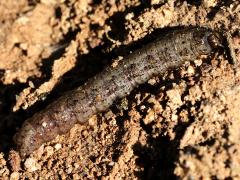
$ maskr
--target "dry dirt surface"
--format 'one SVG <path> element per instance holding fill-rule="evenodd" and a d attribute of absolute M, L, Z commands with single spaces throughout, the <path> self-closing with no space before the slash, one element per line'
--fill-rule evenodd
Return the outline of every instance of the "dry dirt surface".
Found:
<path fill-rule="evenodd" d="M 117 0 L 21 0 L 15 1 L 8 0 L 0 2 L 0 145 L 0 179 L 146 179 L 240 179 L 240 64 L 240 0 L 232 0 Z M 20 158 L 13 141 L 13 137 L 26 119 L 44 108 L 66 91 L 79 86 L 98 73 L 106 66 L 115 62 L 136 49 L 153 40 L 157 36 L 163 36 L 167 31 L 190 26 L 207 27 L 228 35 L 229 43 L 225 42 L 222 49 L 203 59 L 196 59 L 193 63 L 187 62 L 181 67 L 167 72 L 162 76 L 155 77 L 134 90 L 129 96 L 118 100 L 105 112 L 94 115 L 86 125 L 75 125 L 68 134 L 59 136 L 52 141 L 44 144 L 26 159 Z M 229 48 L 235 55 L 234 61 L 229 55 Z"/>

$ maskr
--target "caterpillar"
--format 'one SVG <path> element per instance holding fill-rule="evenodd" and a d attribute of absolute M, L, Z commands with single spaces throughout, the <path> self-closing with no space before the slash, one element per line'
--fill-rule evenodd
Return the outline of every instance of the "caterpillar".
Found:
<path fill-rule="evenodd" d="M 192 61 L 202 55 L 209 55 L 220 43 L 221 38 L 220 34 L 211 30 L 204 28 L 187 28 L 180 30 L 176 30 L 166 34 L 163 38 L 158 38 L 152 42 L 137 50 L 127 56 L 114 68 L 110 66 L 106 67 L 101 73 L 90 79 L 83 85 L 73 90 L 67 92 L 57 100 L 50 104 L 44 109 L 25 121 L 19 131 L 15 135 L 14 140 L 21 156 L 24 157 L 40 147 L 43 143 L 53 140 L 57 135 L 66 133 L 77 123 L 83 124 L 87 122 L 90 117 L 96 113 L 106 111 L 113 103 L 117 99 L 128 95 L 134 88 L 150 79 L 151 77 L 162 74 L 168 70 L 173 68 L 177 68 L 182 65 L 185 61 Z"/>

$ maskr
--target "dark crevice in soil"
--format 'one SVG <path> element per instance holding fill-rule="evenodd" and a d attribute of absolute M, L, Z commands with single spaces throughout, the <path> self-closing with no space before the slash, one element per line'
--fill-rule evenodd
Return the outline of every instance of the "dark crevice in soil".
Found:
<path fill-rule="evenodd" d="M 141 179 L 177 179 L 177 177 L 173 174 L 174 168 L 174 162 L 176 161 L 177 157 L 176 155 L 178 155 L 177 145 L 174 141 L 170 141 L 166 136 L 160 136 L 156 138 L 151 137 L 149 136 L 147 141 L 147 145 L 143 146 L 139 143 L 138 143 L 133 146 L 134 154 L 139 157 L 136 160 L 136 164 L 139 166 L 144 168 L 144 171 L 136 172 L 135 173 L 136 176 Z"/>
<path fill-rule="evenodd" d="M 186 146 L 183 150 L 184 153 L 186 154 L 190 154 L 195 155 L 197 159 L 201 159 L 202 158 L 199 154 L 199 150 L 196 148 L 192 146 Z"/>
<path fill-rule="evenodd" d="M 0 137 L 1 141 L 0 146 L 0 151 L 4 152 L 7 155 L 13 144 L 13 136 L 16 132 L 16 128 L 20 125 L 21 120 L 22 120 L 26 117 L 22 110 L 15 112 L 12 111 L 12 107 L 16 100 L 15 98 L 15 94 L 18 94 L 26 85 L 25 83 L 21 83 L 15 82 L 15 84 L 11 85 L 5 85 L 1 84 L 0 87 Z"/>
<path fill-rule="evenodd" d="M 115 162 L 117 162 L 119 158 L 122 153 L 122 151 L 123 151 L 121 147 L 123 147 L 124 143 L 123 145 L 122 139 L 127 130 L 128 129 L 124 128 L 124 121 L 130 118 L 128 117 L 127 113 L 124 113 L 125 115 L 121 117 L 120 115 L 119 118 L 115 119 L 117 120 L 118 127 L 119 129 L 117 133 L 116 134 L 116 138 L 114 142 L 111 147 L 112 151 L 113 149 L 112 160 Z"/>
<path fill-rule="evenodd" d="M 201 143 L 198 144 L 201 146 L 213 146 L 216 141 L 216 139 L 210 139 Z"/>
<path fill-rule="evenodd" d="M 200 6 L 202 4 L 202 0 L 186 0 L 188 4 L 195 5 L 196 6 Z"/>
<path fill-rule="evenodd" d="M 40 4 L 40 0 L 28 0 L 28 5 L 30 6 L 34 6 L 38 4 L 39 2 Z"/>

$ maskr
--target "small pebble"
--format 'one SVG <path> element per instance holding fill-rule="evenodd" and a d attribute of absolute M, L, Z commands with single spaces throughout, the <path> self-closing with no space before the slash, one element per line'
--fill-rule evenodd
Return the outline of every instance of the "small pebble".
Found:
<path fill-rule="evenodd" d="M 152 122 L 155 118 L 155 114 L 154 110 L 151 109 L 148 113 L 144 119 L 145 120 L 143 120 L 146 125 Z"/>
<path fill-rule="evenodd" d="M 19 178 L 19 173 L 17 172 L 13 172 L 12 174 L 11 172 L 10 179 L 11 180 L 18 180 Z"/>
<path fill-rule="evenodd" d="M 40 164 L 38 163 L 36 159 L 32 158 L 27 158 L 24 164 L 24 165 L 27 170 L 27 171 L 32 172 L 37 171 L 35 170 L 40 170 L 41 168 Z"/>
<path fill-rule="evenodd" d="M 57 151 L 62 148 L 62 145 L 58 143 L 58 145 L 57 143 L 54 147 L 56 150 Z"/>

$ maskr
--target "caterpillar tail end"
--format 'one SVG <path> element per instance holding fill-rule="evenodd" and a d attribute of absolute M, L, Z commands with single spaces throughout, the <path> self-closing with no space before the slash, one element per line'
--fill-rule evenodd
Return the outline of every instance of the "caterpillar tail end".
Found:
<path fill-rule="evenodd" d="M 18 150 L 21 157 L 24 158 L 29 155 L 35 150 L 37 149 L 36 147 L 36 143 L 37 141 L 35 139 L 36 132 L 32 126 L 27 122 L 25 122 L 22 127 L 20 131 L 15 134 L 13 138 L 14 141 L 17 146 L 17 150 Z"/>

